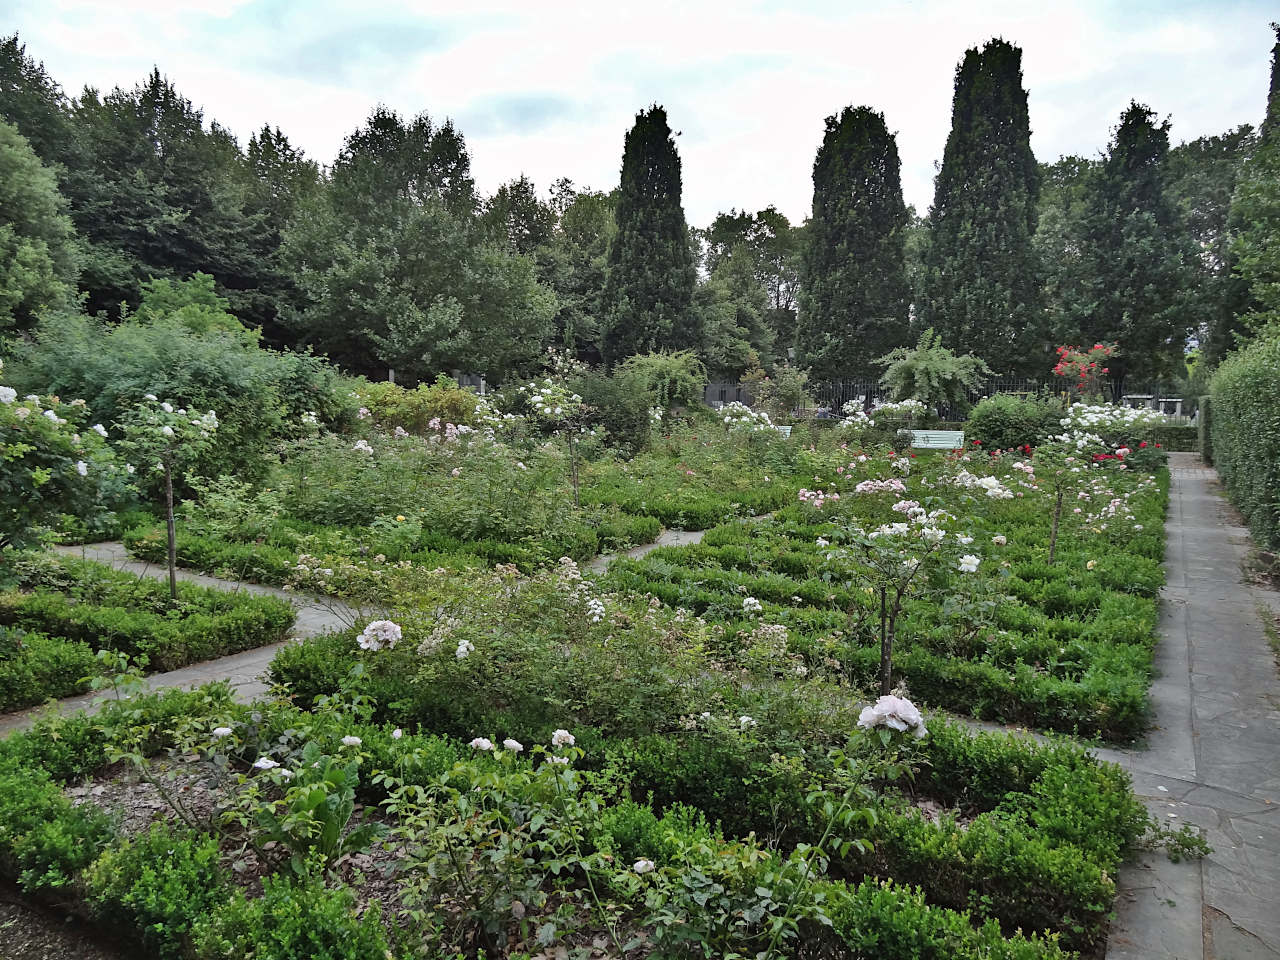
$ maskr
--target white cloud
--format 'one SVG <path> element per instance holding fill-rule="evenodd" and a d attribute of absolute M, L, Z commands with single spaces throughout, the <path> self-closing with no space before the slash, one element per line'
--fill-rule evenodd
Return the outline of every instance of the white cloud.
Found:
<path fill-rule="evenodd" d="M 1130 97 L 1174 118 L 1174 139 L 1188 139 L 1261 119 L 1267 84 L 1270 15 L 1264 3 L 1153 5 L 1124 14 L 1103 0 L 1074 4 L 924 0 L 913 3 L 652 2 L 609 5 L 578 0 L 545 5 L 492 0 L 461 7 L 443 3 L 367 4 L 362 7 L 297 0 L 204 0 L 180 4 L 150 0 L 104 4 L 48 0 L 18 6 L 8 21 L 66 89 L 134 84 L 157 64 L 187 97 L 242 138 L 269 122 L 322 162 L 330 162 L 344 138 L 379 101 L 409 114 L 425 108 L 434 118 L 454 117 L 467 137 L 479 186 L 486 192 L 523 171 L 544 188 L 557 176 L 604 189 L 616 183 L 624 134 L 637 110 L 653 102 L 666 104 L 683 160 L 686 210 L 692 223 L 707 223 L 719 209 L 777 206 L 796 220 L 809 212 L 811 166 L 825 117 L 852 103 L 881 109 L 899 141 L 906 198 L 923 212 L 931 200 L 933 175 L 947 136 L 954 69 L 965 49 L 998 34 L 1023 47 L 1035 150 L 1040 159 L 1099 152 Z"/>

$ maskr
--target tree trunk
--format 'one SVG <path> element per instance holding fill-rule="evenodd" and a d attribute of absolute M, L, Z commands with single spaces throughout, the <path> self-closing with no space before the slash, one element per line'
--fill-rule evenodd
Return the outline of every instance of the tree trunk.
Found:
<path fill-rule="evenodd" d="M 580 481 L 576 439 L 570 431 L 569 438 L 569 446 L 571 458 L 571 474 L 574 496 L 574 502 L 575 508 L 580 508 Z"/>
<path fill-rule="evenodd" d="M 1064 486 L 1058 486 L 1054 512 L 1053 516 L 1048 561 L 1049 565 L 1053 565 L 1055 558 L 1057 541 L 1064 494 Z"/>
<path fill-rule="evenodd" d="M 176 604 L 177 598 L 176 563 L 176 533 L 174 516 L 173 497 L 172 470 L 170 464 L 166 461 L 164 465 L 166 501 L 168 551 L 168 569 L 171 600 Z"/>
<path fill-rule="evenodd" d="M 886 588 L 880 587 L 881 650 L 880 673 L 880 696 L 888 695 L 892 686 L 892 662 L 893 630 L 886 613 Z"/>

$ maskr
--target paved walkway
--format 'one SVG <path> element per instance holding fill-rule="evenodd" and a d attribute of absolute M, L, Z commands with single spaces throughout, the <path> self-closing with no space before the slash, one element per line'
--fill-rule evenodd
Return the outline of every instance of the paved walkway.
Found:
<path fill-rule="evenodd" d="M 1189 822 L 1202 827 L 1215 852 L 1205 860 L 1173 864 L 1161 852 L 1147 855 L 1121 869 L 1117 910 L 1106 957 L 1115 960 L 1280 960 L 1280 682 L 1259 614 L 1260 608 L 1280 608 L 1279 595 L 1243 583 L 1241 566 L 1251 548 L 1248 533 L 1224 499 L 1215 470 L 1204 468 L 1195 454 L 1171 454 L 1172 481 L 1165 565 L 1167 576 L 1155 661 L 1158 674 L 1151 691 L 1156 724 L 1143 751 L 1098 750 L 1099 756 L 1121 763 L 1133 776 L 1135 790 L 1156 816 L 1173 827 Z"/>

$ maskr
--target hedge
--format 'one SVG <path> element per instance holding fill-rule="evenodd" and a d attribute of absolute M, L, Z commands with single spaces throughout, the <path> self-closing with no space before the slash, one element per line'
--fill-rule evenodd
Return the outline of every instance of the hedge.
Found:
<path fill-rule="evenodd" d="M 177 606 L 170 602 L 167 584 L 118 571 L 106 565 L 81 560 L 41 558 L 22 573 L 25 590 L 0 593 L 0 626 L 16 627 L 94 649 L 117 650 L 133 656 L 145 656 L 150 669 L 165 671 L 221 656 L 272 644 L 286 638 L 295 620 L 293 606 L 279 598 L 243 592 L 230 592 L 180 583 Z M 42 661 L 58 665 L 67 658 L 42 649 Z M 69 667 L 50 667 L 65 679 Z"/>
<path fill-rule="evenodd" d="M 1199 398 L 1199 413 L 1197 425 L 1197 431 L 1198 449 L 1204 464 L 1208 466 L 1213 466 L 1212 431 L 1212 409 L 1211 396 L 1206 395 Z"/>
<path fill-rule="evenodd" d="M 1256 540 L 1270 549 L 1280 548 L 1280 333 L 1256 340 L 1224 361 L 1210 381 L 1212 412 L 1210 434 L 1213 460 L 1232 500 L 1244 515 Z"/>

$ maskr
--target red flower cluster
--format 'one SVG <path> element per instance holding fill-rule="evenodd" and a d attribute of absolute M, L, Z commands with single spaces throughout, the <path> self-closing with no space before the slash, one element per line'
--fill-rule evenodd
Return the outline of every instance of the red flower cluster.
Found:
<path fill-rule="evenodd" d="M 1062 345 L 1056 349 L 1058 360 L 1052 371 L 1054 375 L 1073 380 L 1076 386 L 1082 390 L 1090 386 L 1090 381 L 1103 374 L 1109 374 L 1109 367 L 1104 365 L 1116 352 L 1116 346 L 1112 344 L 1095 343 L 1093 347 L 1086 350 L 1076 346 Z"/>

